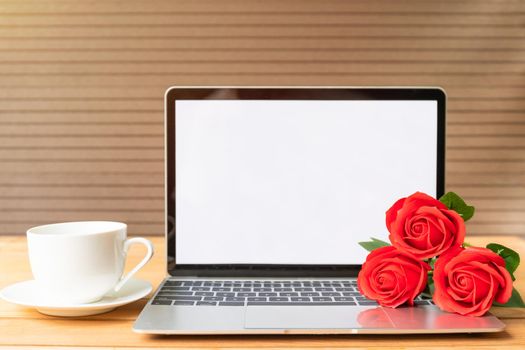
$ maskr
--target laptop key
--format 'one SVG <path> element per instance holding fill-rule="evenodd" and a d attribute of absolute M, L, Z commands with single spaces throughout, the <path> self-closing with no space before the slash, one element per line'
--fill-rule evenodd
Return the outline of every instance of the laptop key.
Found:
<path fill-rule="evenodd" d="M 170 286 L 163 285 L 161 289 L 162 290 L 170 291 L 174 291 L 178 289 L 179 288 L 184 288 L 184 287 Z M 186 287 L 187 288 L 188 288 L 190 287 Z M 188 289 L 184 289 L 186 290 Z"/>
<path fill-rule="evenodd" d="M 317 292 L 301 292 L 300 295 L 303 296 L 319 296 L 319 293 Z"/>
<path fill-rule="evenodd" d="M 165 286 L 182 286 L 183 282 L 181 281 L 166 281 L 164 285 Z"/>
<path fill-rule="evenodd" d="M 194 291 L 197 291 L 202 292 L 209 291 L 212 289 L 209 287 L 192 287 L 193 292 Z"/>
<path fill-rule="evenodd" d="M 341 293 L 339 292 L 321 292 L 321 296 L 341 296 Z"/>
<path fill-rule="evenodd" d="M 218 292 L 217 291 L 216 296 L 221 297 L 234 297 L 235 295 L 235 293 L 231 292 Z"/>
<path fill-rule="evenodd" d="M 188 295 L 170 294 L 166 295 L 158 294 L 155 297 L 155 299 L 172 299 L 172 300 L 176 298 L 177 297 L 187 297 L 192 296 L 192 294 Z"/>
<path fill-rule="evenodd" d="M 248 297 L 254 296 L 258 295 L 254 292 L 238 292 L 236 296 L 241 297 Z"/>
<path fill-rule="evenodd" d="M 269 297 L 269 301 L 278 301 L 282 302 L 285 301 L 289 301 L 289 298 L 287 297 Z"/>
<path fill-rule="evenodd" d="M 331 297 L 312 297 L 312 299 L 314 302 L 317 301 L 329 302 L 333 301 Z"/>
<path fill-rule="evenodd" d="M 268 300 L 267 299 L 266 297 L 248 297 L 247 300 L 250 301 L 264 302 Z"/>
<path fill-rule="evenodd" d="M 248 302 L 247 305 L 250 306 L 265 306 L 269 305 L 290 306 L 300 306 L 304 305 L 311 306 L 313 305 L 318 306 L 322 305 L 323 306 L 329 306 L 350 305 L 354 306 L 357 304 L 354 302 L 329 302 L 331 303 L 325 302 Z"/>
<path fill-rule="evenodd" d="M 308 287 L 306 288 L 294 288 L 294 291 L 299 292 L 313 292 L 313 288 Z"/>
<path fill-rule="evenodd" d="M 342 292 L 341 294 L 344 296 L 360 296 L 362 295 L 358 292 Z"/>
<path fill-rule="evenodd" d="M 358 302 L 358 306 L 359 305 L 365 306 L 378 305 L 377 302 L 373 301 L 363 301 L 359 300 Z"/>
<path fill-rule="evenodd" d="M 251 292 L 252 289 L 250 288 L 233 288 L 233 291 L 236 292 Z"/>
<path fill-rule="evenodd" d="M 257 296 L 269 296 L 267 297 L 273 296 L 277 296 L 278 294 L 274 292 L 261 292 L 257 294 L 259 295 Z"/>
<path fill-rule="evenodd" d="M 346 301 L 353 302 L 354 300 L 354 298 L 352 297 L 334 297 L 334 300 L 337 301 Z"/>
<path fill-rule="evenodd" d="M 171 290 L 178 291 L 189 291 L 190 289 L 190 287 L 174 287 L 172 288 L 171 289 Z"/>
<path fill-rule="evenodd" d="M 175 301 L 173 305 L 187 305 L 191 306 L 194 305 L 195 302 L 193 301 Z"/>
<path fill-rule="evenodd" d="M 159 296 L 167 296 L 184 295 L 193 295 L 193 292 L 189 291 L 162 291 L 162 290 L 156 295 Z"/>
<path fill-rule="evenodd" d="M 288 297 L 297 296 L 300 294 L 296 292 L 281 292 L 280 291 L 279 296 L 284 297 Z"/>
<path fill-rule="evenodd" d="M 156 300 L 153 300 L 151 304 L 154 305 L 171 305 L 172 303 L 172 301 L 170 300 L 160 300 L 154 299 Z"/>
<path fill-rule="evenodd" d="M 291 301 L 294 302 L 307 302 L 311 301 L 309 297 L 291 297 Z"/>
<path fill-rule="evenodd" d="M 226 287 L 214 287 L 213 286 L 212 291 L 219 292 L 231 292 L 232 290 L 232 288 Z M 234 292 L 236 288 L 233 288 Z"/>
<path fill-rule="evenodd" d="M 253 288 L 253 292 L 271 292 L 272 290 L 272 288 Z"/>
<path fill-rule="evenodd" d="M 227 297 L 226 296 L 225 301 L 228 301 L 243 302 L 247 299 L 240 297 Z"/>
<path fill-rule="evenodd" d="M 199 301 L 203 298 L 199 296 L 174 296 L 173 299 L 176 300 L 182 300 L 189 301 L 187 300 L 194 301 Z"/>
<path fill-rule="evenodd" d="M 218 305 L 217 304 L 217 302 L 209 301 L 199 301 L 195 304 L 197 305 L 214 306 Z"/>
<path fill-rule="evenodd" d="M 244 302 L 233 302 L 225 301 L 223 302 L 219 302 L 219 306 L 243 306 L 245 305 Z"/>
<path fill-rule="evenodd" d="M 174 300 L 176 296 L 155 296 L 155 300 Z"/>
<path fill-rule="evenodd" d="M 225 299 L 222 297 L 217 297 L 213 296 L 215 297 L 204 297 L 203 300 L 206 301 L 222 301 Z"/>
<path fill-rule="evenodd" d="M 195 294 L 193 295 L 198 296 L 212 296 L 215 294 L 212 292 L 195 292 Z"/>
<path fill-rule="evenodd" d="M 277 292 L 291 292 L 294 290 L 291 288 L 274 288 L 274 291 Z"/>

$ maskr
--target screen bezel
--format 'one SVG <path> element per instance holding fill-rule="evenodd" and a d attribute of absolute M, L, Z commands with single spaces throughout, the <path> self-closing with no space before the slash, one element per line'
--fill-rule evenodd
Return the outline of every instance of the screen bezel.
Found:
<path fill-rule="evenodd" d="M 445 121 L 446 93 L 440 88 L 407 88 L 403 87 L 395 88 L 372 87 L 368 88 L 360 87 L 309 87 L 174 87 L 167 89 L 165 97 L 165 230 L 167 249 L 167 271 L 172 276 L 227 277 L 356 277 L 362 265 L 324 265 L 238 264 L 199 265 L 175 264 L 175 234 L 175 196 L 169 195 L 175 193 L 175 100 L 321 100 L 432 100 L 437 101 L 437 174 L 436 192 L 438 197 L 444 194 L 445 174 Z"/>

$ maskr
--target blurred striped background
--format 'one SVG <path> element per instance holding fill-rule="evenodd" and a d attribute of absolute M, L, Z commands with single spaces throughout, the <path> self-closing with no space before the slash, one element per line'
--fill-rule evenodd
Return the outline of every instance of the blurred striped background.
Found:
<path fill-rule="evenodd" d="M 495 0 L 390 1 L 386 0 L 208 0 L 202 1 L 28 0 L 10 1 L 0 0 L 0 234 L 23 234 L 31 225 L 70 220 L 108 219 L 128 222 L 132 234 L 163 234 L 163 92 L 169 85 L 436 85 L 444 87 L 448 93 L 447 190 L 457 191 L 479 209 L 477 215 L 468 225 L 470 234 L 525 234 L 525 1 Z"/>

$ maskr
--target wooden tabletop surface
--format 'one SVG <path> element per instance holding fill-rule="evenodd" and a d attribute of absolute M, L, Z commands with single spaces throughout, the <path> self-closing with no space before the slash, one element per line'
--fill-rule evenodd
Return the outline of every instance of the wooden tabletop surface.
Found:
<path fill-rule="evenodd" d="M 136 334 L 131 331 L 132 324 L 148 299 L 144 299 L 108 313 L 94 316 L 70 319 L 45 316 L 32 309 L 19 307 L 0 300 L 0 349 L 15 349 L 19 348 L 44 349 L 51 347 L 70 348 L 124 349 L 149 348 L 265 348 L 270 349 L 283 348 L 346 348 L 353 347 L 373 349 L 394 348 L 420 348 L 463 347 L 475 349 L 485 348 L 504 349 L 525 349 L 525 309 L 493 308 L 492 312 L 501 318 L 507 326 L 505 332 L 488 334 L 385 336 L 355 335 L 321 336 L 154 336 Z M 31 279 L 25 236 L 1 236 L 0 241 L 0 289 L 15 282 Z M 152 260 L 136 277 L 148 280 L 156 287 L 165 276 L 164 240 L 160 237 L 152 237 L 157 253 Z M 525 239 L 513 236 L 479 236 L 467 238 L 470 244 L 481 245 L 495 241 L 513 248 L 525 257 Z M 525 268 L 520 267 L 517 272 L 517 280 L 514 285 L 525 295 Z M 128 265 L 136 264 L 143 254 L 142 248 L 134 247 L 130 253 Z"/>

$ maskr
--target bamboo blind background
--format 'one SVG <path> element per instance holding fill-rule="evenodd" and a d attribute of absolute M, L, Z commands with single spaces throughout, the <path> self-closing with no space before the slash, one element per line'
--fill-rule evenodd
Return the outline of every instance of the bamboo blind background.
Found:
<path fill-rule="evenodd" d="M 31 225 L 70 220 L 106 219 L 127 221 L 133 234 L 163 234 L 163 92 L 171 85 L 438 85 L 448 92 L 447 189 L 457 191 L 477 207 L 478 214 L 469 225 L 469 233 L 488 234 L 525 234 L 525 2 L 492 0 L 389 1 L 295 0 L 118 1 L 108 0 L 76 1 L 72 0 L 0 1 L 0 233 L 22 234 Z"/>

